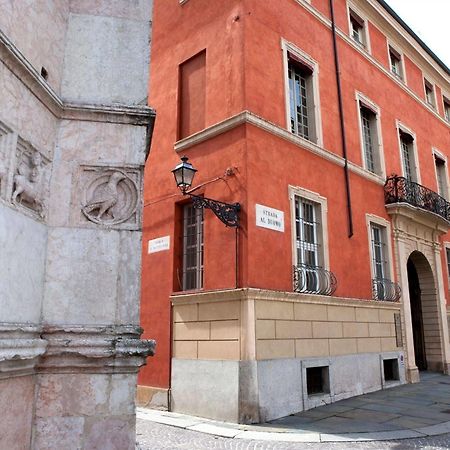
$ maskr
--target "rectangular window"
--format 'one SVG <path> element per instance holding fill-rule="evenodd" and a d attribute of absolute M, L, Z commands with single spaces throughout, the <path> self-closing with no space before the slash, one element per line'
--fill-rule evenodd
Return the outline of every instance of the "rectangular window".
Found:
<path fill-rule="evenodd" d="M 435 155 L 435 162 L 437 182 L 439 195 L 447 199 L 448 197 L 447 177 L 446 170 L 446 162 L 442 159 Z"/>
<path fill-rule="evenodd" d="M 399 53 L 391 47 L 389 45 L 389 55 L 391 72 L 396 76 L 401 79 L 403 79 L 403 74 L 401 57 L 400 53 Z"/>
<path fill-rule="evenodd" d="M 201 130 L 205 127 L 206 82 L 206 51 L 204 50 L 183 63 L 179 67 L 179 89 L 178 130 L 178 139 L 181 139 Z"/>
<path fill-rule="evenodd" d="M 417 177 L 415 165 L 414 144 L 414 138 L 409 134 L 401 130 L 400 131 L 400 140 L 401 152 L 403 168 L 403 173 L 404 177 L 413 182 L 417 182 Z"/>
<path fill-rule="evenodd" d="M 444 116 L 447 121 L 450 122 L 450 100 L 444 97 L 443 101 L 444 111 Z"/>
<path fill-rule="evenodd" d="M 320 290 L 318 270 L 321 264 L 322 256 L 321 256 L 320 233 L 320 205 L 307 199 L 295 196 L 295 229 L 296 263 L 303 276 L 303 280 L 299 287 L 299 292 L 316 292 Z"/>
<path fill-rule="evenodd" d="M 427 103 L 434 108 L 435 108 L 435 103 L 434 88 L 433 86 L 428 80 L 424 79 L 425 97 Z"/>
<path fill-rule="evenodd" d="M 373 274 L 374 278 L 379 280 L 387 278 L 387 259 L 386 238 L 385 236 L 386 232 L 385 228 L 379 225 L 375 224 L 371 224 L 372 252 L 372 260 Z"/>
<path fill-rule="evenodd" d="M 301 58 L 288 52 L 288 68 L 289 108 L 290 130 L 295 134 L 318 144 L 317 119 L 318 112 L 316 106 L 319 100 L 314 98 L 315 94 L 314 85 L 314 70 L 310 65 L 302 63 Z"/>
<path fill-rule="evenodd" d="M 353 11 L 349 10 L 350 34 L 353 40 L 359 45 L 365 48 L 367 45 L 367 43 L 364 18 L 363 19 L 357 14 Z"/>
<path fill-rule="evenodd" d="M 375 118 L 375 114 L 367 108 L 361 106 L 360 110 L 361 118 L 361 123 L 363 138 L 364 156 L 365 158 L 366 168 L 370 171 L 374 173 L 376 172 L 375 159 L 374 136 L 374 130 L 373 123 Z"/>
<path fill-rule="evenodd" d="M 447 266 L 447 274 L 450 280 L 450 247 L 446 247 L 445 249 L 446 249 Z"/>
<path fill-rule="evenodd" d="M 182 277 L 182 286 L 183 290 L 200 289 L 203 287 L 203 249 L 204 245 L 203 240 L 203 208 L 194 208 L 192 204 L 188 204 L 183 207 L 183 249 L 182 262 L 183 266 Z"/>

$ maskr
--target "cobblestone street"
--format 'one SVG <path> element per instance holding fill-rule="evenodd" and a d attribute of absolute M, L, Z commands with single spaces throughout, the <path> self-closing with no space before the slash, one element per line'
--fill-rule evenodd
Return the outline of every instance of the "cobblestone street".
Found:
<path fill-rule="evenodd" d="M 293 443 L 281 442 L 251 441 L 219 437 L 139 419 L 137 419 L 137 441 L 139 445 L 136 449 L 143 450 L 170 450 L 174 449 L 191 450 L 289 450 L 293 449 L 320 450 L 331 450 L 393 449 L 397 450 L 416 449 L 450 449 L 450 434 L 423 438 L 382 442 L 381 441 L 371 442 L 314 443 Z"/>

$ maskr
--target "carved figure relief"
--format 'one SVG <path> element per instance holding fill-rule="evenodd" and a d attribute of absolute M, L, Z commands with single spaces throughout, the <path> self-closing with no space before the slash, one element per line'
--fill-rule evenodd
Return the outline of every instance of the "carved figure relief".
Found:
<path fill-rule="evenodd" d="M 47 181 L 47 170 L 46 168 L 47 162 L 40 153 L 29 145 L 23 142 L 19 142 L 18 145 L 16 171 L 13 178 L 13 187 L 12 202 L 22 206 L 37 213 L 39 217 L 45 218 L 45 196 Z"/>
<path fill-rule="evenodd" d="M 81 203 L 81 211 L 87 220 L 97 224 L 109 226 L 127 223 L 138 224 L 137 211 L 140 189 L 140 173 L 137 169 L 115 168 L 96 168 L 92 167 L 84 169 L 81 175 L 82 186 L 84 190 Z"/>

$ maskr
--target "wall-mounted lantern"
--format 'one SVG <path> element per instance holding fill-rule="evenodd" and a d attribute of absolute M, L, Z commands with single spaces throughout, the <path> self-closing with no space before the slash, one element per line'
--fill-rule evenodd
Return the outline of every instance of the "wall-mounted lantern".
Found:
<path fill-rule="evenodd" d="M 233 227 L 239 227 L 239 218 L 240 204 L 238 203 L 230 204 L 204 197 L 195 195 L 189 192 L 189 188 L 191 187 L 197 168 L 196 170 L 185 155 L 181 159 L 181 163 L 176 166 L 172 171 L 177 186 L 181 191 L 183 195 L 187 195 L 191 197 L 194 208 L 203 208 L 210 209 L 226 226 Z"/>

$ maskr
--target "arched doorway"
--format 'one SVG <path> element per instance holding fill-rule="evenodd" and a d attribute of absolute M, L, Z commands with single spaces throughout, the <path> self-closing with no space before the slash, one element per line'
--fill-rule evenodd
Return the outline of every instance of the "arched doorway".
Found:
<path fill-rule="evenodd" d="M 439 328 L 438 298 L 432 270 L 428 261 L 424 255 L 418 251 L 414 251 L 407 260 L 407 267 L 413 338 L 415 359 L 415 363 L 419 370 L 428 370 L 443 371 L 442 358 L 441 338 Z"/>

